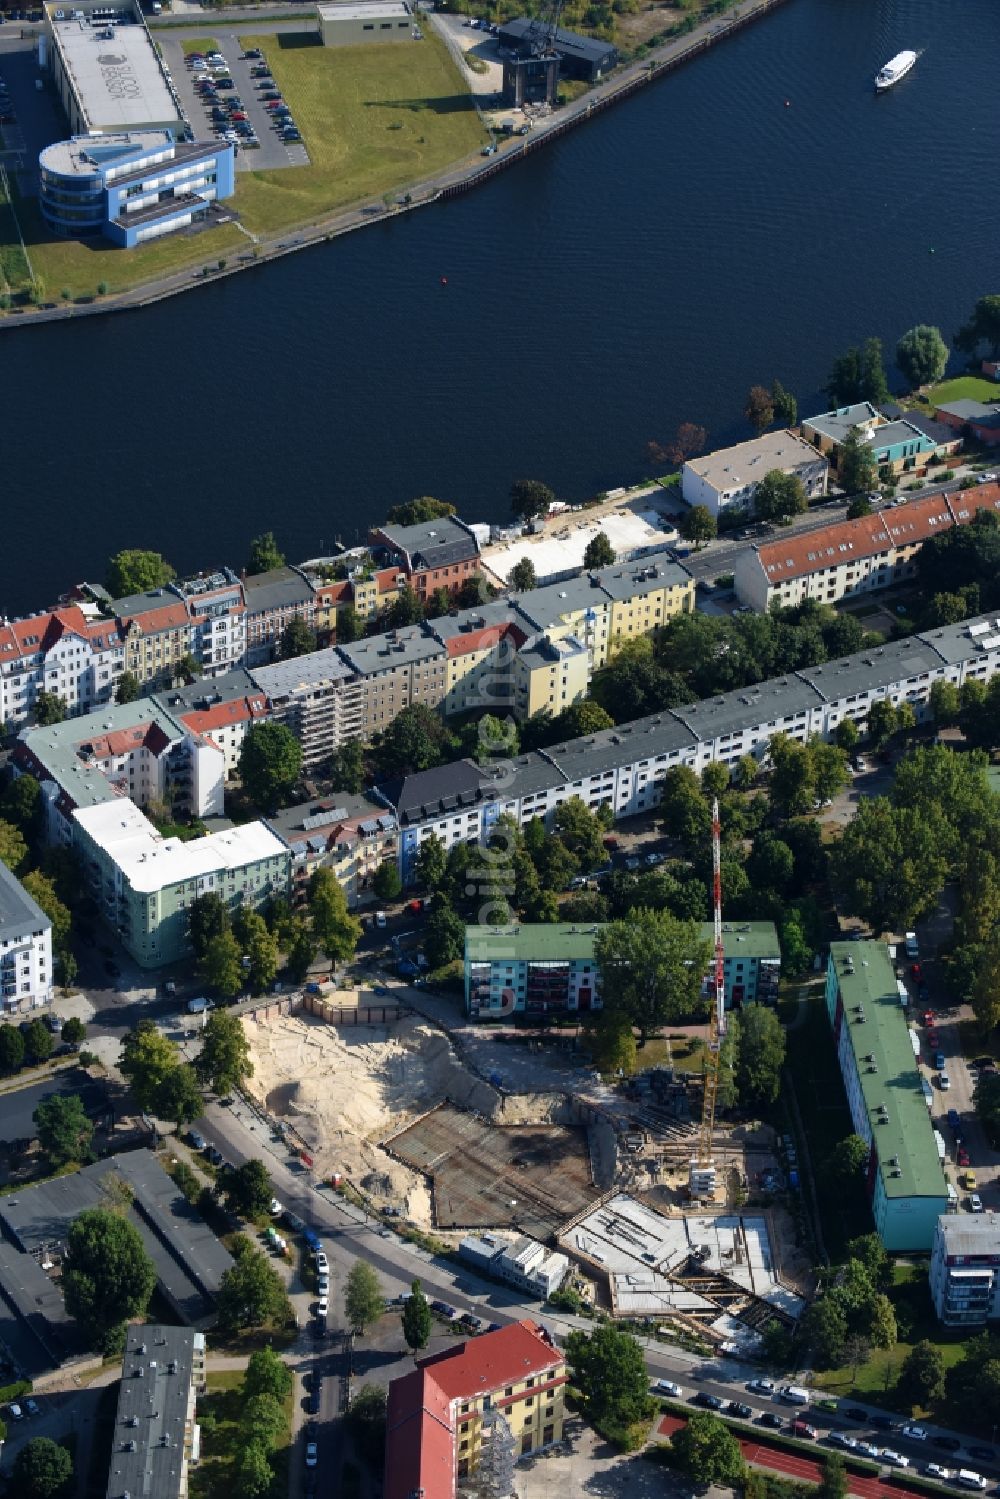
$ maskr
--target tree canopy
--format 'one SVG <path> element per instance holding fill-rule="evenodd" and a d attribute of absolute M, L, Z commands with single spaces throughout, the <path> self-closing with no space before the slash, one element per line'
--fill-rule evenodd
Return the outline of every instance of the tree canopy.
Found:
<path fill-rule="evenodd" d="M 918 324 L 908 330 L 899 340 L 896 347 L 896 363 L 911 390 L 939 381 L 943 376 L 949 355 L 948 347 L 939 329 L 934 325 Z"/>
<path fill-rule="evenodd" d="M 408 1347 L 415 1352 L 427 1346 L 432 1328 L 432 1316 L 427 1299 L 422 1290 L 419 1279 L 415 1279 L 412 1283 L 410 1296 L 404 1304 L 402 1315 L 402 1331 Z"/>
<path fill-rule="evenodd" d="M 88 1118 L 80 1097 L 75 1094 L 52 1094 L 41 1101 L 32 1114 L 39 1142 L 53 1169 L 72 1161 L 84 1162 L 90 1159 L 93 1134 L 93 1126 Z"/>
<path fill-rule="evenodd" d="M 714 539 L 717 534 L 717 521 L 706 505 L 697 504 L 684 509 L 676 523 L 678 531 L 682 538 L 698 545 Z"/>
<path fill-rule="evenodd" d="M 349 1273 L 345 1285 L 345 1310 L 349 1325 L 358 1333 L 362 1333 L 366 1327 L 381 1316 L 385 1308 L 384 1293 L 375 1271 L 368 1263 L 362 1260 L 356 1260 Z"/>
<path fill-rule="evenodd" d="M 302 746 L 286 724 L 275 721 L 252 723 L 244 738 L 238 761 L 238 772 L 246 794 L 255 805 L 267 811 L 274 812 L 291 793 L 299 778 L 302 764 Z"/>
<path fill-rule="evenodd" d="M 639 909 L 626 921 L 612 921 L 596 936 L 595 959 L 599 971 L 604 1007 L 621 1014 L 639 1030 L 641 1044 L 663 1024 L 699 1013 L 701 985 L 711 956 L 710 944 L 701 938 L 696 922 L 680 920 L 667 911 Z"/>
<path fill-rule="evenodd" d="M 632 1334 L 608 1323 L 589 1334 L 576 1330 L 569 1332 L 565 1344 L 567 1361 L 571 1367 L 574 1385 L 581 1391 L 588 1420 L 602 1431 L 620 1433 L 636 1422 L 647 1418 L 651 1408 L 645 1362 L 641 1347 Z"/>
<path fill-rule="evenodd" d="M 138 549 L 123 549 L 109 559 L 105 582 L 105 586 L 113 600 L 163 587 L 175 577 L 175 571 L 158 552 Z"/>
<path fill-rule="evenodd" d="M 250 545 L 246 572 L 250 575 L 256 575 L 286 566 L 286 558 L 277 545 L 273 532 L 267 531 L 253 538 Z"/>
<path fill-rule="evenodd" d="M 987 344 L 991 358 L 997 358 L 1000 353 L 1000 294 L 988 294 L 977 300 L 971 316 L 955 335 L 953 341 L 959 350 L 970 355 L 975 355 L 983 343 Z"/>
<path fill-rule="evenodd" d="M 756 384 L 750 388 L 744 411 L 745 418 L 759 436 L 773 423 L 775 414 L 772 394 L 766 387 Z"/>
<path fill-rule="evenodd" d="M 257 1158 L 249 1158 L 227 1173 L 225 1179 L 225 1194 L 227 1206 L 230 1211 L 245 1218 L 261 1218 L 268 1212 L 273 1196 L 273 1185 L 264 1162 Z"/>
<path fill-rule="evenodd" d="M 317 649 L 317 636 L 301 616 L 296 615 L 289 621 L 281 635 L 279 645 L 279 659 L 288 660 L 312 653 Z"/>
<path fill-rule="evenodd" d="M 780 522 L 797 514 L 804 513 L 808 506 L 808 500 L 803 482 L 797 474 L 784 472 L 778 469 L 769 470 L 756 486 L 753 493 L 753 511 L 760 519 Z"/>
<path fill-rule="evenodd" d="M 210 1012 L 202 1034 L 202 1049 L 194 1065 L 199 1079 L 221 1096 L 225 1096 L 254 1074 L 249 1045 L 243 1025 L 238 1016 L 217 1009 Z"/>
<path fill-rule="evenodd" d="M 362 933 L 361 923 L 348 910 L 346 895 L 331 869 L 320 867 L 313 872 L 308 889 L 308 904 L 313 926 L 313 933 L 333 964 L 344 962 L 353 956 Z"/>
<path fill-rule="evenodd" d="M 22 1499 L 56 1499 L 69 1492 L 74 1469 L 70 1450 L 47 1437 L 34 1437 L 19 1450 L 12 1467 L 12 1491 Z"/>
<path fill-rule="evenodd" d="M 616 555 L 613 546 L 604 531 L 599 531 L 588 543 L 584 551 L 583 562 L 583 567 L 589 571 L 613 565 L 616 559 Z"/>
<path fill-rule="evenodd" d="M 670 1443 L 678 1465 L 696 1484 L 737 1487 L 746 1469 L 738 1441 L 725 1422 L 711 1412 L 694 1412 L 688 1419 L 686 1425 L 674 1433 Z"/>
<path fill-rule="evenodd" d="M 92 1346 L 102 1347 L 106 1340 L 119 1338 L 121 1326 L 129 1319 L 145 1313 L 156 1282 L 156 1272 L 137 1229 L 119 1213 L 101 1208 L 85 1210 L 71 1224 L 67 1237 L 67 1262 L 63 1271 L 62 1283 L 67 1312 L 78 1320 Z"/>
<path fill-rule="evenodd" d="M 523 592 L 533 590 L 537 585 L 537 576 L 535 567 L 530 557 L 524 557 L 519 560 L 510 571 L 508 578 L 509 587 L 513 590 Z"/>
<path fill-rule="evenodd" d="M 528 479 L 518 479 L 512 483 L 510 491 L 511 506 L 514 514 L 526 521 L 546 515 L 555 498 L 553 491 L 546 485 L 538 480 Z"/>
<path fill-rule="evenodd" d="M 860 496 L 875 491 L 878 486 L 878 465 L 870 443 L 866 441 L 858 427 L 852 427 L 839 446 L 837 454 L 837 474 L 841 486 L 848 495 Z"/>
<path fill-rule="evenodd" d="M 389 524 L 401 526 L 410 526 L 456 514 L 456 507 L 452 504 L 430 496 L 420 496 L 408 502 L 398 504 L 390 508 L 386 519 Z"/>
<path fill-rule="evenodd" d="M 452 749 L 452 737 L 438 714 L 424 703 L 412 703 L 402 710 L 376 738 L 372 751 L 377 773 L 383 777 L 400 776 L 431 768 L 444 762 Z"/>
<path fill-rule="evenodd" d="M 280 1322 L 288 1318 L 290 1307 L 284 1284 L 279 1274 L 262 1251 L 240 1236 L 239 1242 L 233 1245 L 234 1264 L 224 1272 L 216 1299 L 220 1324 L 228 1331 Z"/>
<path fill-rule="evenodd" d="M 889 402 L 890 396 L 884 368 L 881 341 L 876 337 L 869 337 L 860 348 L 853 347 L 835 361 L 827 387 L 827 393 L 832 405 L 839 407 L 867 401 L 879 407 Z"/>
<path fill-rule="evenodd" d="M 773 1104 L 780 1092 L 782 1069 L 785 1057 L 785 1033 L 774 1011 L 766 1006 L 754 1003 L 745 1006 L 730 1018 L 730 1027 L 735 1033 L 736 1057 L 735 1076 L 740 1106 L 752 1108 Z"/>

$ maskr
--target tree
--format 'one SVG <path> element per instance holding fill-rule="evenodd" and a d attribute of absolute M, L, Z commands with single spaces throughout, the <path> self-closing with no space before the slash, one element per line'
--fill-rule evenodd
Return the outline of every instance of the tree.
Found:
<path fill-rule="evenodd" d="M 896 1397 L 906 1407 L 926 1409 L 944 1397 L 945 1387 L 945 1373 L 943 1356 L 939 1348 L 927 1340 L 921 1340 L 911 1350 L 903 1362 L 896 1384 Z"/>
<path fill-rule="evenodd" d="M 511 507 L 514 514 L 527 521 L 547 514 L 555 499 L 553 491 L 542 482 L 530 479 L 518 479 L 512 484 L 510 491 Z"/>
<path fill-rule="evenodd" d="M 15 1073 L 22 1067 L 25 1055 L 25 1043 L 21 1033 L 13 1024 L 7 1023 L 0 1026 L 0 1073 L 7 1075 Z"/>
<path fill-rule="evenodd" d="M 597 1070 L 606 1076 L 620 1074 L 628 1077 L 635 1072 L 637 1064 L 637 1048 L 631 1023 L 625 1016 L 601 1010 L 595 1014 L 587 1034 L 587 1043 Z"/>
<path fill-rule="evenodd" d="M 235 1263 L 223 1273 L 216 1299 L 220 1324 L 232 1333 L 242 1327 L 261 1326 L 268 1322 L 277 1323 L 287 1315 L 288 1300 L 282 1280 L 263 1252 L 245 1240 L 234 1248 Z"/>
<path fill-rule="evenodd" d="M 553 827 L 565 849 L 575 857 L 580 867 L 588 870 L 599 867 L 606 858 L 603 842 L 605 827 L 601 820 L 580 797 L 570 797 L 556 808 L 552 821 Z"/>
<path fill-rule="evenodd" d="M 572 704 L 550 721 L 553 738 L 546 738 L 546 743 L 558 743 L 595 734 L 614 726 L 614 721 L 604 708 L 589 699 Z"/>
<path fill-rule="evenodd" d="M 995 359 L 1000 355 L 1000 294 L 989 294 L 977 300 L 971 317 L 954 336 L 953 342 L 959 350 L 972 356 L 976 354 L 980 345 L 984 342 L 988 345 L 991 357 Z"/>
<path fill-rule="evenodd" d="M 873 506 L 866 494 L 856 494 L 848 504 L 846 512 L 846 519 L 851 520 L 870 516 L 873 512 Z"/>
<path fill-rule="evenodd" d="M 415 1279 L 411 1286 L 411 1295 L 404 1304 L 402 1315 L 402 1327 L 404 1338 L 409 1348 L 415 1352 L 427 1346 L 432 1328 L 432 1316 L 428 1302 L 422 1291 L 419 1279 Z"/>
<path fill-rule="evenodd" d="M 282 633 L 279 645 L 279 659 L 286 660 L 297 658 L 317 651 L 317 636 L 301 616 L 295 615 L 289 622 Z"/>
<path fill-rule="evenodd" d="M 518 726 L 511 717 L 503 718 L 488 712 L 469 726 L 473 743 L 471 751 L 478 764 L 488 765 L 498 761 L 506 762 L 516 757 L 520 750 Z"/>
<path fill-rule="evenodd" d="M 356 1448 L 374 1470 L 379 1469 L 384 1460 L 387 1401 L 387 1392 L 384 1386 L 365 1384 L 353 1398 L 347 1418 Z"/>
<path fill-rule="evenodd" d="M 929 702 L 935 725 L 939 728 L 951 726 L 958 721 L 960 710 L 960 697 L 959 690 L 953 683 L 943 680 L 938 680 L 931 684 Z"/>
<path fill-rule="evenodd" d="M 825 1456 L 820 1482 L 816 1490 L 816 1499 L 846 1499 L 848 1492 L 848 1482 L 843 1458 L 838 1453 L 832 1453 Z"/>
<path fill-rule="evenodd" d="M 623 1430 L 648 1416 L 651 1404 L 648 1391 L 648 1379 L 642 1349 L 632 1334 L 609 1323 L 597 1328 L 591 1335 L 576 1330 L 570 1331 L 565 1342 L 566 1356 L 572 1370 L 573 1383 L 581 1392 L 588 1418 L 595 1426 Z"/>
<path fill-rule="evenodd" d="M 338 608 L 336 616 L 336 643 L 341 644 L 349 644 L 361 638 L 363 631 L 363 627 L 353 604 L 345 604 Z"/>
<path fill-rule="evenodd" d="M 100 1348 L 106 1339 L 118 1341 L 122 1324 L 131 1318 L 144 1315 L 156 1282 L 156 1272 L 138 1231 L 128 1219 L 116 1212 L 102 1208 L 87 1209 L 71 1223 L 67 1238 L 67 1260 L 63 1268 L 62 1283 L 66 1310 L 78 1321 L 91 1344 Z"/>
<path fill-rule="evenodd" d="M 126 704 L 134 701 L 140 696 L 140 681 L 133 673 L 125 671 L 119 679 L 115 692 L 115 701 L 120 704 Z"/>
<path fill-rule="evenodd" d="M 32 870 L 21 881 L 23 887 L 41 908 L 52 923 L 52 943 L 54 951 L 59 952 L 65 949 L 69 941 L 71 926 L 71 913 L 57 894 L 54 880 L 37 870 Z"/>
<path fill-rule="evenodd" d="M 140 1110 L 149 1113 L 156 1113 L 162 1086 L 167 1075 L 179 1067 L 180 1059 L 177 1046 L 149 1019 L 143 1019 L 123 1037 L 119 1070 L 129 1082 L 133 1097 Z"/>
<path fill-rule="evenodd" d="M 886 1294 L 878 1293 L 873 1299 L 867 1311 L 866 1324 L 866 1332 L 876 1348 L 887 1349 L 893 1347 L 897 1340 L 897 1326 L 894 1308 Z"/>
<path fill-rule="evenodd" d="M 858 1134 L 850 1134 L 838 1142 L 827 1159 L 826 1168 L 830 1175 L 839 1180 L 846 1181 L 858 1178 L 867 1165 L 870 1154 L 870 1147 Z"/>
<path fill-rule="evenodd" d="M 278 945 L 276 937 L 270 932 L 264 919 L 259 913 L 247 909 L 243 914 L 243 930 L 241 934 L 245 950 L 245 956 L 250 960 L 246 970 L 247 981 L 252 994 L 267 993 L 273 983 L 278 967 Z"/>
<path fill-rule="evenodd" d="M 225 1180 L 225 1193 L 227 1206 L 231 1212 L 248 1219 L 259 1218 L 268 1213 L 273 1196 L 273 1184 L 262 1160 L 255 1158 L 250 1158 L 228 1173 Z"/>
<path fill-rule="evenodd" d="M 38 830 L 42 808 L 40 782 L 31 774 L 20 774 L 6 786 L 0 798 L 0 817 L 15 825 L 29 842 Z"/>
<path fill-rule="evenodd" d="M 426 927 L 424 942 L 424 951 L 431 969 L 436 970 L 461 957 L 464 951 L 465 923 L 449 902 L 439 897 L 435 903 Z"/>
<path fill-rule="evenodd" d="M 811 1351 L 811 1356 L 817 1368 L 836 1367 L 842 1363 L 849 1331 L 846 1311 L 840 1300 L 832 1295 L 826 1294 L 818 1297 L 804 1312 L 800 1320 L 800 1338 L 803 1345 Z"/>
<path fill-rule="evenodd" d="M 213 993 L 227 1000 L 235 999 L 244 986 L 246 975 L 243 967 L 240 946 L 233 932 L 227 928 L 209 941 L 203 957 L 199 965 L 199 970 L 206 985 Z"/>
<path fill-rule="evenodd" d="M 797 401 L 793 394 L 786 390 L 777 379 L 773 379 L 771 390 L 771 399 L 774 410 L 774 419 L 783 427 L 787 428 L 794 427 L 797 423 Z"/>
<path fill-rule="evenodd" d="M 388 609 L 385 622 L 390 629 L 397 629 L 419 624 L 425 617 L 424 606 L 419 595 L 410 583 L 405 583 Z"/>
<path fill-rule="evenodd" d="M 284 723 L 271 721 L 253 723 L 245 734 L 238 761 L 238 772 L 246 794 L 255 805 L 267 811 L 275 811 L 283 799 L 290 794 L 299 777 L 302 763 L 302 746 Z"/>
<path fill-rule="evenodd" d="M 54 1047 L 54 1039 L 47 1025 L 37 1017 L 29 1023 L 24 1031 L 25 1047 L 28 1062 L 37 1065 L 47 1061 L 51 1055 Z"/>
<path fill-rule="evenodd" d="M 236 1486 L 243 1499 L 259 1499 L 270 1490 L 274 1476 L 266 1450 L 260 1442 L 252 1441 L 241 1446 L 236 1466 Z"/>
<path fill-rule="evenodd" d="M 609 539 L 603 531 L 599 531 L 588 543 L 585 549 L 583 559 L 583 565 L 586 570 L 591 571 L 606 567 L 612 566 L 616 559 L 615 551 Z"/>
<path fill-rule="evenodd" d="M 252 1075 L 254 1070 L 248 1041 L 241 1020 L 236 1016 L 217 1009 L 210 1013 L 202 1034 L 203 1045 L 195 1064 L 196 1073 L 203 1084 L 210 1086 L 217 1095 L 226 1096 Z"/>
<path fill-rule="evenodd" d="M 859 400 L 869 402 L 878 409 L 889 403 L 891 398 L 884 367 L 881 341 L 877 337 L 871 336 L 863 343 L 860 356 L 860 371 Z"/>
<path fill-rule="evenodd" d="M 877 1234 L 871 1232 L 849 1240 L 846 1249 L 847 1259 L 858 1261 L 863 1267 L 875 1289 L 888 1294 L 893 1288 L 893 1262 L 885 1250 Z"/>
<path fill-rule="evenodd" d="M 349 1325 L 356 1333 L 363 1333 L 367 1325 L 377 1320 L 384 1312 L 384 1294 L 375 1271 L 364 1261 L 358 1260 L 353 1265 L 345 1283 L 345 1309 Z"/>
<path fill-rule="evenodd" d="M 896 732 L 898 726 L 897 709 L 889 699 L 881 699 L 872 703 L 867 713 L 866 724 L 867 735 L 873 747 L 876 751 L 883 749 Z"/>
<path fill-rule="evenodd" d="M 40 726 L 50 726 L 58 724 L 64 721 L 67 715 L 66 705 L 60 697 L 55 693 L 41 689 L 37 692 L 34 702 L 34 716 L 36 724 Z"/>
<path fill-rule="evenodd" d="M 828 397 L 834 407 L 848 406 L 860 400 L 861 369 L 859 350 L 852 346 L 843 356 L 839 356 L 835 361 L 826 389 Z"/>
<path fill-rule="evenodd" d="M 949 350 L 939 329 L 933 325 L 918 324 L 907 331 L 899 340 L 896 347 L 896 363 L 911 390 L 942 380 L 949 356 Z"/>
<path fill-rule="evenodd" d="M 163 587 L 175 577 L 175 571 L 158 552 L 138 549 L 123 549 L 110 558 L 104 586 L 114 600 Z"/>
<path fill-rule="evenodd" d="M 294 1379 L 292 1372 L 275 1351 L 270 1347 L 265 1347 L 250 1354 L 242 1386 L 242 1393 L 246 1399 L 265 1393 L 282 1402 L 293 1389 Z"/>
<path fill-rule="evenodd" d="M 382 863 L 376 871 L 372 881 L 372 887 L 376 895 L 383 900 L 392 901 L 398 898 L 402 890 L 402 881 L 395 862 L 390 860 Z"/>
<path fill-rule="evenodd" d="M 745 418 L 759 436 L 773 423 L 775 413 L 771 393 L 762 385 L 754 385 L 750 388 L 744 412 Z"/>
<path fill-rule="evenodd" d="M 157 1092 L 154 1113 L 161 1119 L 169 1119 L 179 1128 L 190 1124 L 201 1115 L 204 1109 L 204 1103 L 200 1090 L 197 1076 L 192 1065 L 182 1064 L 171 1069 L 165 1076 Z"/>
<path fill-rule="evenodd" d="M 421 496 L 410 501 L 392 506 L 387 514 L 387 522 L 394 525 L 405 526 L 416 525 L 455 514 L 457 509 L 454 505 L 429 496 Z"/>
<path fill-rule="evenodd" d="M 286 967 L 285 971 L 287 976 L 293 983 L 300 984 L 304 982 L 315 959 L 317 951 L 317 943 L 312 934 L 308 922 L 300 918 L 295 923 L 287 949 Z"/>
<path fill-rule="evenodd" d="M 175 664 L 174 675 L 175 679 L 183 679 L 188 682 L 192 682 L 202 676 L 203 668 L 201 664 L 190 652 L 185 652 Z"/>
<path fill-rule="evenodd" d="M 446 750 L 450 748 L 450 735 L 438 715 L 424 703 L 412 703 L 401 711 L 384 731 L 377 736 L 373 751 L 378 772 L 385 777 L 400 776 L 435 767 L 443 762 Z"/>
<path fill-rule="evenodd" d="M 244 1396 L 240 1422 L 243 1438 L 246 1443 L 258 1442 L 267 1452 L 273 1451 L 286 1423 L 282 1402 L 267 1391 Z"/>
<path fill-rule="evenodd" d="M 328 763 L 328 774 L 334 791 L 357 795 L 362 792 L 364 784 L 364 752 L 361 742 L 357 739 L 349 739 L 333 752 Z"/>
<path fill-rule="evenodd" d="M 761 519 L 779 522 L 805 511 L 809 505 L 802 479 L 796 474 L 783 473 L 780 469 L 774 469 L 765 474 L 754 490 L 753 502 L 755 514 Z"/>
<path fill-rule="evenodd" d="M 682 538 L 695 543 L 696 547 L 715 538 L 717 534 L 717 521 L 706 505 L 696 504 L 683 511 L 676 523 L 678 531 Z"/>
<path fill-rule="evenodd" d="M 42 1100 L 34 1111 L 33 1116 L 39 1142 L 53 1170 L 71 1161 L 84 1162 L 90 1159 L 93 1128 L 79 1096 L 75 1094 L 66 1095 L 52 1094 Z"/>
<path fill-rule="evenodd" d="M 595 944 L 595 960 L 600 974 L 604 1008 L 624 1015 L 640 1032 L 640 1045 L 662 1025 L 698 1011 L 702 981 L 710 959 L 711 945 L 701 938 L 695 922 L 677 920 L 670 912 L 641 909 L 633 912 L 629 920 L 612 922 L 599 932 Z"/>
<path fill-rule="evenodd" d="M 286 566 L 286 559 L 278 547 L 273 532 L 268 531 L 253 538 L 250 544 L 247 571 L 248 575 L 256 575 Z"/>
<path fill-rule="evenodd" d="M 710 1412 L 697 1412 L 689 1417 L 686 1425 L 674 1433 L 670 1443 L 678 1466 L 695 1484 L 734 1487 L 739 1485 L 746 1470 L 738 1440 L 722 1420 Z"/>
<path fill-rule="evenodd" d="M 508 576 L 508 584 L 512 590 L 524 592 L 533 590 L 537 585 L 537 576 L 534 564 L 529 557 L 522 557 L 513 567 Z"/>
<path fill-rule="evenodd" d="M 353 956 L 362 933 L 361 924 L 348 910 L 345 892 L 330 869 L 321 866 L 313 872 L 308 889 L 308 903 L 313 925 L 313 933 L 333 964 L 345 962 Z"/>
<path fill-rule="evenodd" d="M 62 1493 L 68 1492 L 74 1470 L 72 1456 L 67 1448 L 46 1437 L 36 1437 L 27 1442 L 18 1453 L 12 1468 L 12 1491 L 24 1499 L 54 1499 Z"/>
<path fill-rule="evenodd" d="M 190 943 L 196 958 L 200 961 L 204 959 L 211 941 L 229 929 L 229 915 L 225 900 L 218 892 L 210 891 L 194 898 L 188 910 L 188 934 Z"/>
<path fill-rule="evenodd" d="M 942 845 L 942 817 L 938 808 L 893 807 L 885 798 L 862 798 L 854 818 L 844 830 L 833 852 L 833 870 L 839 887 L 844 891 L 847 910 L 866 919 L 876 932 L 905 929 L 933 908 L 948 873 L 948 861 Z"/>
<path fill-rule="evenodd" d="M 678 468 L 690 458 L 704 450 L 708 436 L 707 429 L 693 422 L 681 422 L 677 428 L 673 439 L 664 445 L 654 441 L 646 444 L 650 463 L 656 467 L 668 464 Z"/>
<path fill-rule="evenodd" d="M 0 861 L 15 875 L 24 864 L 28 854 L 27 844 L 19 829 L 11 823 L 0 820 Z"/>
<path fill-rule="evenodd" d="M 753 1107 L 772 1104 L 777 1099 L 780 1089 L 780 1077 L 785 1058 L 785 1033 L 775 1013 L 771 1008 L 756 1004 L 744 1006 L 737 1017 L 739 1038 L 736 1084 L 741 1105 Z"/>
<path fill-rule="evenodd" d="M 447 853 L 441 839 L 435 834 L 430 834 L 419 846 L 414 866 L 415 879 L 419 888 L 429 891 L 438 890 L 445 877 L 447 866 Z"/>

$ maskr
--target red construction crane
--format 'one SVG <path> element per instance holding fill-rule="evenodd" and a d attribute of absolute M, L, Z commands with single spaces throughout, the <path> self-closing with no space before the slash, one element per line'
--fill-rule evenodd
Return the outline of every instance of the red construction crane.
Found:
<path fill-rule="evenodd" d="M 708 1051 L 704 1083 L 704 1097 L 697 1156 L 691 1163 L 689 1189 L 692 1197 L 712 1197 L 715 1191 L 715 1169 L 713 1161 L 713 1142 L 722 1042 L 726 1032 L 724 956 L 722 929 L 721 834 L 719 802 L 714 798 L 712 809 L 714 963 L 711 982 L 712 998 Z"/>

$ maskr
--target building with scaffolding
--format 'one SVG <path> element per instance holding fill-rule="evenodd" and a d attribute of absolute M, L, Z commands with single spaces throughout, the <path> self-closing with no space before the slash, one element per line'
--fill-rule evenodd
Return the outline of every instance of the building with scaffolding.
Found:
<path fill-rule="evenodd" d="M 474 1478 L 483 1494 L 507 1499 L 513 1488 L 513 1470 L 518 1457 L 534 1453 L 561 1440 L 564 1416 L 564 1389 L 567 1378 L 565 1359 L 543 1326 L 527 1318 L 421 1360 L 413 1372 L 390 1382 L 387 1413 L 385 1499 L 410 1499 L 421 1492 L 431 1499 L 453 1499 L 458 1482 Z"/>

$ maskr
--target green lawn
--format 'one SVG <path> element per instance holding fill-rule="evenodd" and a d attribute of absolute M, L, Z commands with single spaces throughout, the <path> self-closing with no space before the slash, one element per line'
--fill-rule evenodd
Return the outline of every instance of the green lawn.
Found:
<path fill-rule="evenodd" d="M 226 1370 L 209 1373 L 207 1377 L 208 1393 L 198 1401 L 199 1418 L 209 1415 L 209 1424 L 202 1424 L 202 1459 L 198 1467 L 189 1471 L 189 1499 L 230 1499 L 234 1485 L 233 1465 L 241 1440 L 240 1427 L 242 1370 Z M 286 1428 L 269 1460 L 275 1473 L 270 1492 L 273 1499 L 287 1494 L 292 1419 L 295 1387 L 285 1401 Z"/>
<path fill-rule="evenodd" d="M 185 58 L 195 52 L 206 54 L 218 50 L 218 43 L 214 37 L 198 37 L 182 41 L 182 48 Z"/>
<path fill-rule="evenodd" d="M 270 69 L 292 110 L 310 156 L 310 166 L 240 174 L 235 204 L 248 228 L 259 233 L 304 224 L 347 204 L 398 191 L 474 153 L 486 140 L 469 94 L 444 44 L 430 33 L 421 44 L 329 49 L 301 34 L 242 38 L 246 47 L 265 47 Z"/>
<path fill-rule="evenodd" d="M 945 381 L 929 390 L 927 396 L 929 405 L 938 405 L 963 399 L 983 401 L 993 401 L 1000 400 L 1000 383 L 975 375 L 966 375 Z"/>

